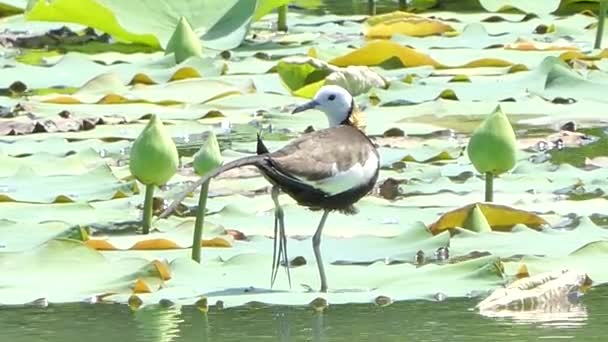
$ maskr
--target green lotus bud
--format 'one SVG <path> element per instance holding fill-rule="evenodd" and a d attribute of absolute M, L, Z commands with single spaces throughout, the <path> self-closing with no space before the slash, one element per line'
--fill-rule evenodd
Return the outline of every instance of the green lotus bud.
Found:
<path fill-rule="evenodd" d="M 155 185 L 159 186 L 164 184 L 174 175 L 177 170 L 179 162 L 179 158 L 176 146 L 170 136 L 165 129 L 160 119 L 156 115 L 152 115 L 147 125 L 135 141 L 132 146 L 130 154 L 130 172 L 142 183 L 148 185 Z"/>
<path fill-rule="evenodd" d="M 517 149 L 515 133 L 507 117 L 498 106 L 493 113 L 488 116 L 473 133 L 469 142 L 467 149 L 468 156 L 477 170 L 483 174 L 489 173 L 493 175 L 498 175 L 510 170 L 515 166 Z"/>
<path fill-rule="evenodd" d="M 174 53 L 176 63 L 180 63 L 190 57 L 195 56 L 202 56 L 202 46 L 199 38 L 193 30 L 185 17 L 181 17 L 180 21 L 176 27 L 174 32 L 169 40 L 165 49 L 165 54 Z"/>
<path fill-rule="evenodd" d="M 463 225 L 463 228 L 480 233 L 484 232 L 488 232 L 492 231 L 491 227 L 485 216 L 482 211 L 477 204 L 469 211 L 469 212 L 467 217 Z"/>
<path fill-rule="evenodd" d="M 221 165 L 223 161 L 217 139 L 213 131 L 210 131 L 207 139 L 202 145 L 200 149 L 195 153 L 194 157 L 193 166 L 196 173 L 201 176 L 216 168 Z"/>

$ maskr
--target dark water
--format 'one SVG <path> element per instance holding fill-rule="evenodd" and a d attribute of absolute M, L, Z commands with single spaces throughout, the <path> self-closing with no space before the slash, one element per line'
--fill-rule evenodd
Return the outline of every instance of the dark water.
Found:
<path fill-rule="evenodd" d="M 478 300 L 453 299 L 442 302 L 423 301 L 398 303 L 385 307 L 370 305 L 349 305 L 331 306 L 321 315 L 308 308 L 264 307 L 235 308 L 218 311 L 213 308 L 206 314 L 193 307 L 169 308 L 144 308 L 133 313 L 126 305 L 89 304 L 51 305 L 45 308 L 13 308 L 0 310 L 0 341 L 14 342 L 35 341 L 61 342 L 80 341 L 92 342 L 111 341 L 149 342 L 190 341 L 484 341 L 518 341 L 570 339 L 576 341 L 605 341 L 608 328 L 608 287 L 594 288 L 582 298 L 583 313 L 555 317 L 541 321 L 541 315 L 529 317 L 525 320 L 509 318 L 485 318 L 472 309 Z"/>

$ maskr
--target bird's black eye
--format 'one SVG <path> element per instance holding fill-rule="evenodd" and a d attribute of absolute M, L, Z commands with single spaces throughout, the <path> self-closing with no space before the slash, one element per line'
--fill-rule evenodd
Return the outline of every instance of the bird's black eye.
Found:
<path fill-rule="evenodd" d="M 336 96 L 335 94 L 331 94 L 330 96 L 329 94 L 328 100 L 332 101 L 334 100 Z"/>

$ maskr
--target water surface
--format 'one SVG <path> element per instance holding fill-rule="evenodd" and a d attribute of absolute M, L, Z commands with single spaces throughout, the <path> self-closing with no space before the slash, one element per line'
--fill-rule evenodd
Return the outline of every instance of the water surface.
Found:
<path fill-rule="evenodd" d="M 36 307 L 1 309 L 0 331 L 1 341 L 21 342 L 30 341 L 61 342 L 80 341 L 93 342 L 118 341 L 141 342 L 208 341 L 482 341 L 520 341 L 568 339 L 578 341 L 603 341 L 608 327 L 608 315 L 606 311 L 608 300 L 608 287 L 593 288 L 583 299 L 581 310 L 570 314 L 534 316 L 523 319 L 482 317 L 473 308 L 479 299 L 451 299 L 441 302 L 418 301 L 397 303 L 386 307 L 371 305 L 347 305 L 331 306 L 322 314 L 315 313 L 312 309 L 301 307 L 246 307 L 217 310 L 212 307 L 206 315 L 193 307 L 177 307 L 171 308 L 149 307 L 133 312 L 125 305 L 103 304 L 80 304 L 52 305 L 45 308 Z"/>

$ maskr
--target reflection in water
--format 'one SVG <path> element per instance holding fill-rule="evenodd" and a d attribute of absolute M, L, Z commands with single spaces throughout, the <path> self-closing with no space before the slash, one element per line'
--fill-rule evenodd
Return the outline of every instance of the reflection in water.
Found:
<path fill-rule="evenodd" d="M 441 302 L 421 301 L 396 303 L 383 307 L 372 304 L 344 305 L 332 305 L 320 314 L 307 307 L 247 307 L 218 310 L 212 306 L 207 314 L 194 307 L 145 307 L 133 313 L 126 305 L 91 304 L 50 305 L 46 308 L 30 307 L 0 309 L 0 341 L 21 342 L 31 341 L 62 342 L 82 341 L 89 342 L 114 342 L 249 341 L 481 341 L 516 341 L 563 338 L 567 337 L 583 341 L 604 340 L 606 321 L 608 314 L 603 304 L 608 298 L 608 287 L 592 289 L 583 299 L 585 305 L 575 304 L 563 314 L 534 312 L 518 313 L 493 317 L 484 317 L 473 309 L 479 299 L 451 299 Z"/>
<path fill-rule="evenodd" d="M 508 310 L 482 313 L 485 316 L 493 318 L 509 318 L 513 323 L 520 324 L 536 324 L 540 326 L 549 326 L 564 327 L 562 328 L 584 326 L 588 318 L 586 307 L 581 304 L 572 304 L 567 307 L 563 307 L 558 311 L 535 310 L 519 311 Z"/>
<path fill-rule="evenodd" d="M 323 321 L 324 317 L 322 312 L 315 312 L 313 316 L 312 322 L 313 330 L 313 341 L 315 342 L 326 341 L 323 337 Z"/>
<path fill-rule="evenodd" d="M 173 342 L 179 335 L 179 324 L 184 321 L 181 317 L 181 309 L 177 307 L 169 308 L 147 307 L 132 313 L 135 322 L 136 330 L 137 340 L 155 342 Z"/>

